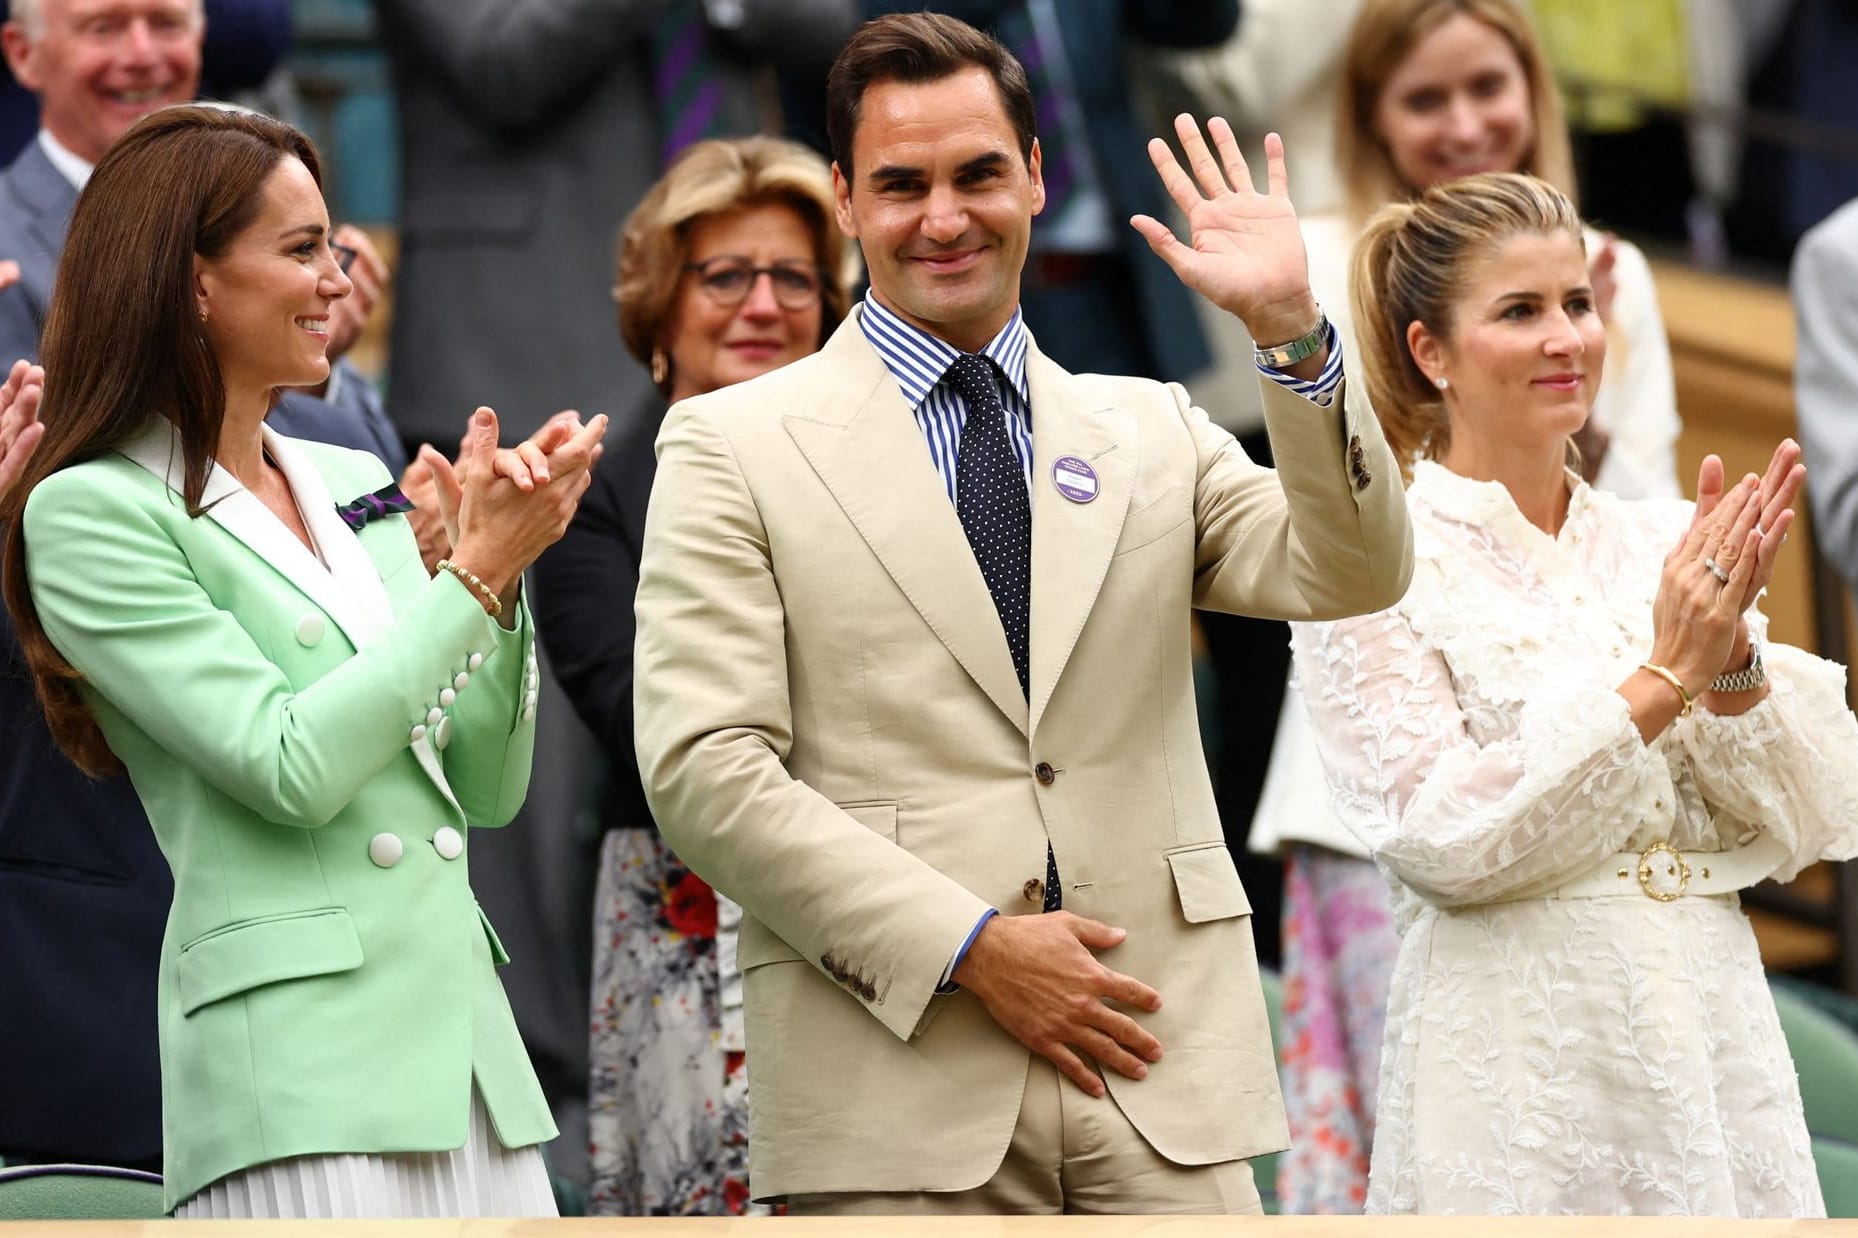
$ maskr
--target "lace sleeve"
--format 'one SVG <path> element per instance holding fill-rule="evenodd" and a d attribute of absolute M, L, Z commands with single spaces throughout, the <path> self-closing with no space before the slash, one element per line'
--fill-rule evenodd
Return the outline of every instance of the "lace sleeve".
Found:
<path fill-rule="evenodd" d="M 1784 882 L 1818 859 L 1846 859 L 1858 854 L 1858 722 L 1845 702 L 1845 671 L 1839 666 L 1787 645 L 1772 645 L 1763 651 L 1772 689 L 1766 699 L 1742 715 L 1720 716 L 1701 710 L 1674 728 L 1704 800 L 1716 815 L 1722 842 L 1732 844 L 1752 826 L 1778 833 L 1793 843 L 1793 857 L 1775 876 Z"/>
<path fill-rule="evenodd" d="M 1295 657 L 1337 813 L 1387 870 L 1428 900 L 1446 905 L 1483 903 L 1539 894 L 1586 872 L 1622 845 L 1647 817 L 1671 815 L 1674 798 L 1670 772 L 1660 751 L 1642 744 L 1623 698 L 1596 668 L 1566 667 L 1544 677 L 1510 719 L 1471 718 L 1460 704 L 1444 658 L 1424 643 L 1400 613 L 1386 613 L 1329 624 L 1292 624 Z M 1478 731 L 1502 736 L 1482 744 L 1472 737 Z"/>

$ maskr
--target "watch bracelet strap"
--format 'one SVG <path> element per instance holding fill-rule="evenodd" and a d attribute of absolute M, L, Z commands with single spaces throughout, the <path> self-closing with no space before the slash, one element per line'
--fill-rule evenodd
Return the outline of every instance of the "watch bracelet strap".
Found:
<path fill-rule="evenodd" d="M 1307 333 L 1287 343 L 1266 347 L 1254 345 L 1254 363 L 1273 369 L 1283 369 L 1296 364 L 1316 354 L 1327 341 L 1330 327 L 1326 314 L 1319 308 L 1318 318 L 1314 327 Z"/>
<path fill-rule="evenodd" d="M 1749 665 L 1739 670 L 1722 674 L 1713 679 L 1709 687 L 1711 692 L 1732 693 L 1751 691 L 1764 685 L 1767 679 L 1766 670 L 1761 657 L 1759 647 L 1751 645 L 1751 655 Z"/>

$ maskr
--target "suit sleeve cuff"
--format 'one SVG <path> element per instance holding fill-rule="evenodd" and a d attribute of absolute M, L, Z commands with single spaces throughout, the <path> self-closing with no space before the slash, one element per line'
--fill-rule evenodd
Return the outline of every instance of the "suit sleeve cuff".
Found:
<path fill-rule="evenodd" d="M 959 968 L 980 932 L 987 922 L 997 914 L 996 909 L 990 907 L 983 912 L 951 959 L 944 971 L 935 991 L 936 995 L 946 995 L 958 991 L 960 987 L 951 978 Z"/>
<path fill-rule="evenodd" d="M 1295 394 L 1322 408 L 1332 407 L 1336 393 L 1343 377 L 1343 351 L 1338 333 L 1333 323 L 1329 323 L 1327 333 L 1327 359 L 1319 376 L 1311 380 L 1298 379 L 1286 373 L 1260 364 L 1257 368 L 1260 374 Z"/>

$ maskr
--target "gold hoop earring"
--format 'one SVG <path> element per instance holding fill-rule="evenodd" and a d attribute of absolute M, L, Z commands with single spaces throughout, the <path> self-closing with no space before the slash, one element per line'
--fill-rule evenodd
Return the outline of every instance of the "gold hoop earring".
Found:
<path fill-rule="evenodd" d="M 669 362 L 666 354 L 662 347 L 654 346 L 651 357 L 650 368 L 651 377 L 654 384 L 661 387 L 666 383 L 669 373 Z"/>

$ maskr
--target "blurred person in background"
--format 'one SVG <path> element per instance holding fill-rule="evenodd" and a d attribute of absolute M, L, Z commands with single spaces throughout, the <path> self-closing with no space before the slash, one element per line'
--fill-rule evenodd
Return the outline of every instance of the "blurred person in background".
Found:
<path fill-rule="evenodd" d="M 779 130 L 781 120 L 771 103 L 772 68 L 811 75 L 816 87 L 857 20 L 856 0 L 380 0 L 376 7 L 391 64 L 401 135 L 401 257 L 392 345 L 393 418 L 410 441 L 451 442 L 458 409 L 480 400 L 506 411 L 510 431 L 560 409 L 606 404 L 629 411 L 648 390 L 645 373 L 611 348 L 609 271 L 588 255 L 609 252 L 614 228 L 679 151 L 701 138 Z"/>
<path fill-rule="evenodd" d="M 729 1215 L 748 1211 L 748 1114 L 740 976 L 734 957 L 741 910 L 690 872 L 664 844 L 646 806 L 633 743 L 633 602 L 659 423 L 669 405 L 773 370 L 815 350 L 843 319 L 849 305 L 850 249 L 834 218 L 831 178 L 825 160 L 808 148 L 776 138 L 704 140 L 686 150 L 629 215 L 621 234 L 614 293 L 625 349 L 650 372 L 655 389 L 595 471 L 593 484 L 572 526 L 536 567 L 536 604 L 548 651 L 568 697 L 600 741 L 609 769 L 594 925 L 590 1109 L 593 1212 L 610 1215 Z"/>
<path fill-rule="evenodd" d="M 1347 273 L 1350 252 L 1367 218 L 1381 206 L 1479 171 L 1525 172 L 1571 193 L 1569 146 L 1553 75 L 1524 10 L 1513 0 L 1365 0 L 1349 36 L 1344 58 L 1336 132 L 1346 209 L 1303 221 L 1314 289 L 1344 338 L 1354 342 Z M 1285 854 L 1284 939 L 1286 1098 L 1294 1141 L 1279 1170 L 1280 1199 L 1287 1212 L 1357 1212 L 1366 1198 L 1388 982 L 1398 945 L 1385 881 L 1328 803 L 1303 700 L 1294 686 L 1286 695 L 1249 845 Z M 1669 350 L 1647 263 L 1635 246 L 1590 230 L 1586 240 L 1599 320 L 1606 324 L 1610 357 L 1592 412 L 1575 433 L 1582 471 L 1592 485 L 1630 498 L 1677 496 L 1674 446 L 1679 428 Z"/>
<path fill-rule="evenodd" d="M 203 0 L 207 29 L 202 55 L 200 96 L 212 99 L 234 98 L 264 86 L 283 62 L 292 45 L 293 30 L 290 0 Z M 33 92 L 20 85 L 9 68 L 0 68 L 0 167 L 12 162 L 34 137 L 39 127 L 39 107 Z M 0 0 L 0 22 L 9 17 L 9 0 Z M 22 13 L 34 7 L 31 0 L 11 5 Z"/>
<path fill-rule="evenodd" d="M 1409 476 L 1417 564 L 1406 596 L 1383 613 L 1328 623 L 1293 622 L 1296 663 L 1337 814 L 1391 882 L 1401 932 L 1392 977 L 1367 1207 L 1368 1213 L 1811 1217 L 1825 1214 L 1795 1072 L 1740 891 L 1858 851 L 1858 738 L 1842 667 L 1770 640 L 1757 602 L 1773 573 L 1805 475 L 1795 443 L 1782 441 L 1765 470 L 1726 487 L 1721 460 L 1707 456 L 1697 477 L 1698 502 L 1626 499 L 1591 486 L 1571 466 L 1570 444 L 1593 405 L 1612 343 L 1590 282 L 1586 232 L 1567 197 L 1537 179 L 1499 172 L 1444 182 L 1371 220 L 1351 273 L 1359 359 L 1370 399 Z M 1341 936 L 1354 927 L 1346 905 L 1329 904 L 1325 927 Z"/>
<path fill-rule="evenodd" d="M 0 1010 L 33 1012 L 29 1018 L 0 1018 L 0 1058 L 34 1065 L 0 1077 L 0 1158 L 13 1161 L 105 1163 L 159 1169 L 161 1154 L 155 984 L 161 931 L 173 886 L 140 803 L 125 778 L 87 779 L 57 751 L 35 704 L 8 621 L 0 615 L 0 941 L 8 942 L 9 964 L 0 970 Z M 0 33 L 9 65 L 35 93 L 36 135 L 0 177 L 0 255 L 17 263 L 18 281 L 0 291 L 0 365 L 37 356 L 71 212 L 96 160 L 135 120 L 156 109 L 195 98 L 202 67 L 203 9 L 198 0 L 15 0 Z M 371 451 L 396 472 L 405 460 L 372 387 L 344 360 L 318 389 L 285 392 L 270 424 L 287 434 Z M 367 303 L 387 275 L 358 230 L 342 228 L 335 239 L 358 250 L 348 272 L 357 290 L 332 309 L 331 358 L 362 331 Z"/>
<path fill-rule="evenodd" d="M 1144 154 L 1148 128 L 1135 110 L 1127 59 L 1131 46 L 1214 47 L 1233 35 L 1241 12 L 1236 0 L 944 0 L 926 5 L 917 0 L 864 0 L 865 17 L 930 8 L 994 33 L 1025 65 L 1037 106 L 1047 193 L 1047 206 L 1035 219 L 1020 290 L 1025 321 L 1052 359 L 1074 372 L 1130 374 L 1166 381 L 1188 381 L 1212 361 L 1192 296 L 1124 223 L 1133 215 L 1161 215 L 1168 206 Z M 1257 404 L 1255 372 L 1246 398 Z"/>
<path fill-rule="evenodd" d="M 400 249 L 390 356 L 391 415 L 408 444 L 452 444 L 458 415 L 481 401 L 498 408 L 511 435 L 520 435 L 558 410 L 605 410 L 617 415 L 616 438 L 651 389 L 647 371 L 613 346 L 611 256 L 615 229 L 678 152 L 702 138 L 779 131 L 776 75 L 817 98 L 831 60 L 857 23 L 857 0 L 376 0 L 380 34 L 391 65 L 400 136 Z M 550 1150 L 556 1174 L 585 1182 L 591 922 L 601 833 L 597 815 L 600 745 L 567 706 L 544 650 L 537 789 L 523 809 L 520 832 L 488 839 L 477 892 L 513 951 L 534 964 L 510 980 L 512 1005 L 564 1135 Z M 414 500 L 429 484 L 415 461 Z"/>
<path fill-rule="evenodd" d="M 1814 518 L 1813 531 L 1819 550 L 1849 584 L 1858 583 L 1858 204 L 1856 200 L 1835 212 L 1803 236 L 1792 263 L 1791 287 L 1798 333 L 1794 371 L 1797 415 L 1805 456 L 1813 472 L 1814 484 L 1808 495 Z"/>

